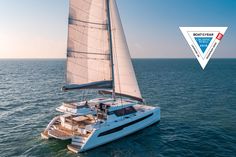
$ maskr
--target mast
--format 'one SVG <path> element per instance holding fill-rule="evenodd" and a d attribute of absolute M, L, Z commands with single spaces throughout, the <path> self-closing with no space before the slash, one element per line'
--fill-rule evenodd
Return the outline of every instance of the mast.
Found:
<path fill-rule="evenodd" d="M 115 82 L 114 78 L 115 80 L 114 67 L 113 52 L 112 38 L 111 23 L 110 7 L 110 0 L 106 0 L 107 2 L 107 12 L 108 22 L 108 26 L 109 40 L 108 38 L 109 42 L 110 51 L 111 59 L 111 65 L 112 81 L 112 97 L 115 101 L 116 98 L 115 93 Z"/>

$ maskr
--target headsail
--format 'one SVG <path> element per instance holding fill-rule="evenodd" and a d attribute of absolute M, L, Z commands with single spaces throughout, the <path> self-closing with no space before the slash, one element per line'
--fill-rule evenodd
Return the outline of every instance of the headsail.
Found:
<path fill-rule="evenodd" d="M 89 88 L 98 89 L 103 88 L 109 89 L 114 88 L 116 93 L 120 95 L 132 97 L 142 101 L 142 98 L 135 75 L 128 47 L 121 22 L 116 2 L 115 0 L 70 0 L 70 6 L 69 29 L 68 42 L 67 65 L 67 84 L 64 88 L 65 90 L 76 89 L 84 89 Z M 110 46 L 110 40 L 112 46 L 112 53 Z M 114 77 L 112 77 L 112 69 L 114 72 Z M 111 28 L 111 33 L 109 30 L 109 23 Z M 108 15 L 110 16 L 110 24 L 109 22 Z M 112 81 L 114 81 L 114 86 L 113 86 Z M 110 39 L 110 32 L 112 39 Z"/>
<path fill-rule="evenodd" d="M 123 95 L 125 95 L 137 98 L 141 100 L 142 100 L 142 98 L 136 78 L 132 63 L 130 54 L 123 28 L 119 14 L 116 2 L 115 0 L 111 0 L 110 7 L 111 7 L 110 12 L 111 10 L 111 24 L 112 28 L 113 46 L 114 62 L 115 82 L 115 89 L 116 93 Z"/>

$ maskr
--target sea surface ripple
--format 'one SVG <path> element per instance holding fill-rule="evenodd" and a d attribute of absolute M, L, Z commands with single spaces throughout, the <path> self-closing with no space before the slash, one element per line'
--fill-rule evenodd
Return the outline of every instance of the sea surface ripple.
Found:
<path fill-rule="evenodd" d="M 77 154 L 70 153 L 65 147 L 70 141 L 46 140 L 42 140 L 39 133 L 44 129 L 51 119 L 59 113 L 54 110 L 64 101 L 77 99 L 81 96 L 75 92 L 63 93 L 60 89 L 64 84 L 65 60 L 0 60 L 0 157 L 7 157 L 15 156 L 28 157 L 107 157 L 177 157 L 189 156 L 212 157 L 236 157 L 236 59 L 212 59 L 204 71 L 202 70 L 196 60 L 190 59 L 135 59 L 133 61 L 137 77 L 142 93 L 148 104 L 161 107 L 161 123 L 147 128 L 132 135 L 111 143 L 92 150 L 85 153 Z"/>

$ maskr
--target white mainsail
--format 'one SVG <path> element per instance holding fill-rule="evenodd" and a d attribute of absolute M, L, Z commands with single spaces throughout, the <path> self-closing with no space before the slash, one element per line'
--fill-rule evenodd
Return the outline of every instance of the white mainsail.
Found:
<path fill-rule="evenodd" d="M 70 0 L 70 9 L 69 24 L 68 28 L 69 30 L 68 34 L 67 63 L 67 84 L 74 85 L 83 85 L 92 83 L 97 82 L 108 83 L 105 81 L 111 82 L 112 78 L 111 73 L 111 68 L 108 37 L 107 22 L 107 18 L 106 5 L 105 0 Z M 111 88 L 111 83 L 107 85 Z M 92 88 L 96 88 L 93 85 Z"/>
<path fill-rule="evenodd" d="M 121 22 L 116 2 L 115 0 L 70 0 L 70 8 L 69 29 L 68 42 L 67 65 L 67 84 L 66 89 L 97 88 L 112 88 L 112 81 L 114 81 L 114 85 L 115 93 L 121 95 L 130 96 L 139 100 L 142 100 L 142 98 L 135 75 L 128 47 Z M 109 30 L 108 23 L 109 25 L 108 16 L 110 16 L 111 32 Z M 112 54 L 109 45 L 111 40 L 112 42 Z M 112 78 L 112 67 L 114 72 L 114 78 Z M 109 38 L 109 32 L 111 35 L 112 39 Z M 107 4 L 109 4 L 109 9 L 107 8 Z M 108 9 L 111 12 L 107 13 Z M 112 64 L 112 58 L 113 60 L 113 67 Z"/>

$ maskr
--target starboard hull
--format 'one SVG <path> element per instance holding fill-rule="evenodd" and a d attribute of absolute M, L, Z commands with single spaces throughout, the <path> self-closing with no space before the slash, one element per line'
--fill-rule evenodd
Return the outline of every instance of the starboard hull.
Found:
<path fill-rule="evenodd" d="M 110 126 L 110 128 L 95 130 L 93 133 L 84 145 L 78 150 L 74 149 L 74 150 L 69 147 L 67 148 L 70 150 L 76 153 L 80 152 L 84 152 L 95 148 L 100 146 L 111 142 L 117 140 L 126 136 L 134 133 L 150 126 L 160 121 L 160 108 L 158 107 L 154 109 L 154 110 L 144 114 L 145 115 L 140 116 L 133 120 L 129 122 L 127 122 L 127 121 L 120 125 L 116 126 Z"/>

